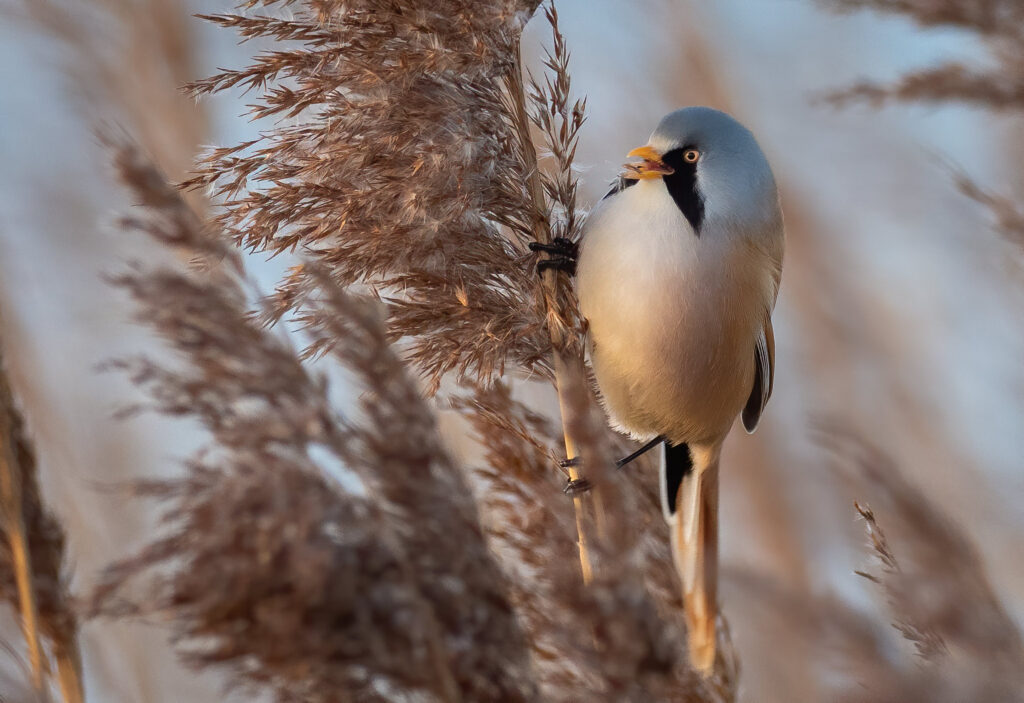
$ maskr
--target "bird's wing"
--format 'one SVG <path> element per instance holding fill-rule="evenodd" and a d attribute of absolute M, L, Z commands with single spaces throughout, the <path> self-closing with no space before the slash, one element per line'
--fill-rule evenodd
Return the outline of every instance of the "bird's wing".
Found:
<path fill-rule="evenodd" d="M 760 333 L 756 339 L 754 352 L 755 358 L 755 378 L 751 393 L 743 410 L 742 417 L 743 424 L 748 433 L 752 433 L 756 429 L 760 416 L 772 393 L 774 377 L 775 353 L 774 334 L 770 316 L 766 315 L 765 322 Z"/>

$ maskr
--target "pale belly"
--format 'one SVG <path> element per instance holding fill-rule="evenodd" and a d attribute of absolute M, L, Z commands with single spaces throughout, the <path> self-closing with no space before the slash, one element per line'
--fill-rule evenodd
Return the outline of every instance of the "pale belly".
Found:
<path fill-rule="evenodd" d="M 715 441 L 725 435 L 748 398 L 754 379 L 754 347 L 763 313 L 758 270 L 746 263 L 741 251 L 730 251 L 721 238 L 711 241 L 714 232 L 705 232 L 698 239 L 677 209 L 642 207 L 617 208 L 603 214 L 586 233 L 578 265 L 577 290 L 582 312 L 589 322 L 591 361 L 607 411 L 616 427 L 642 440 L 664 434 L 675 442 Z M 623 221 L 615 210 L 644 213 L 644 219 Z M 626 190 L 640 192 L 645 183 Z"/>

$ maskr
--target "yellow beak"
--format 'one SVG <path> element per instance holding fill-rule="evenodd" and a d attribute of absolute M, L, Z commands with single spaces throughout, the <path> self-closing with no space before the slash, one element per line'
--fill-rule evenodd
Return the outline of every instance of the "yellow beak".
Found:
<path fill-rule="evenodd" d="M 628 163 L 624 165 L 626 171 L 622 174 L 624 178 L 637 180 L 658 178 L 674 173 L 674 169 L 663 162 L 660 154 L 650 146 L 644 146 L 632 150 L 627 156 L 631 158 L 640 158 L 644 160 L 640 163 Z"/>

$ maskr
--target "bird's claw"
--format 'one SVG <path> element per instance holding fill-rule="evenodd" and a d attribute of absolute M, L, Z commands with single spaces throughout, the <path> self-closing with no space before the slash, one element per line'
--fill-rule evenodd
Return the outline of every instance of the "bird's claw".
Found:
<path fill-rule="evenodd" d="M 588 479 L 582 477 L 575 479 L 569 479 L 566 484 L 563 491 L 566 495 L 574 497 L 581 495 L 591 490 L 592 485 Z"/>
<path fill-rule="evenodd" d="M 558 236 L 549 243 L 531 242 L 528 246 L 532 252 L 544 252 L 550 256 L 537 262 L 537 272 L 542 274 L 545 270 L 552 269 L 561 270 L 571 275 L 575 273 L 578 249 L 578 245 L 571 240 Z"/>
<path fill-rule="evenodd" d="M 563 491 L 567 495 L 574 497 L 581 495 L 591 490 L 592 486 L 589 480 L 583 477 L 573 478 L 568 479 Z M 558 462 L 561 468 L 577 468 L 583 465 L 582 457 L 577 456 L 571 458 L 563 459 Z"/>

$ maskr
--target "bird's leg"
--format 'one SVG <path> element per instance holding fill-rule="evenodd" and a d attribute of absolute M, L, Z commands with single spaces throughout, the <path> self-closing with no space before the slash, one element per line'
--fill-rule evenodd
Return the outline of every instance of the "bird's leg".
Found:
<path fill-rule="evenodd" d="M 620 459 L 615 462 L 616 469 L 620 469 L 667 440 L 664 436 L 657 436 L 632 453 Z M 588 491 L 593 487 L 587 478 L 583 477 L 573 480 L 568 480 L 563 492 L 572 496 L 578 495 Z M 561 460 L 558 465 L 563 468 L 578 467 L 582 465 L 582 458 L 578 456 L 570 459 Z"/>
<path fill-rule="evenodd" d="M 548 269 L 555 269 L 567 272 L 570 275 L 574 275 L 575 271 L 578 251 L 577 243 L 562 237 L 557 237 L 549 243 L 530 242 L 528 246 L 531 251 L 548 253 L 549 257 L 537 262 L 537 272 L 541 273 Z"/>
<path fill-rule="evenodd" d="M 645 444 L 637 450 L 616 462 L 616 468 L 620 469 L 667 440 L 665 437 L 659 435 Z"/>

